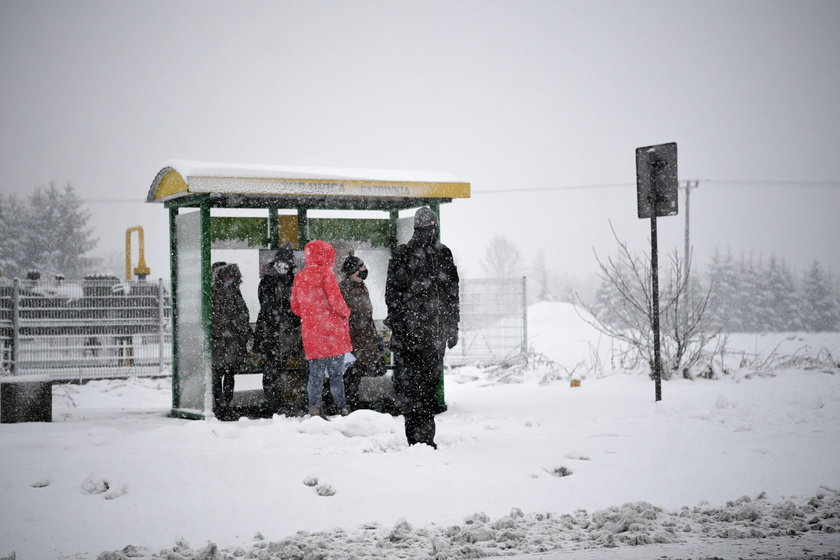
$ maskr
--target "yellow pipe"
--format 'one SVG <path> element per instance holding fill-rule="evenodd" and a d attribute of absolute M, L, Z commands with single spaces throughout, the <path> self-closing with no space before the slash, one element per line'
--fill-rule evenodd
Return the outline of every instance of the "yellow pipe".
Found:
<path fill-rule="evenodd" d="M 138 231 L 139 251 L 139 259 L 137 267 L 135 267 L 133 274 L 145 276 L 149 274 L 150 270 L 145 263 L 144 252 L 144 234 L 142 226 L 132 226 L 127 228 L 125 237 L 126 251 L 125 250 L 126 260 L 125 277 L 126 281 L 131 281 L 132 277 L 131 264 L 131 231 Z"/>

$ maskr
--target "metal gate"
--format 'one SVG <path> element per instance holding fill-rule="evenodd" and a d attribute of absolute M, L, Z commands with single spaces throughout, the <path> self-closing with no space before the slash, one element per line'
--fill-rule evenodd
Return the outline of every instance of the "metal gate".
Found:
<path fill-rule="evenodd" d="M 36 280 L 13 280 L 0 285 L 0 367 L 13 375 L 48 374 L 54 379 L 82 379 L 124 377 L 136 375 L 159 375 L 167 373 L 171 359 L 170 306 L 169 295 L 162 282 L 122 282 L 111 276 L 86 277 L 82 283 L 62 282 L 47 283 Z"/>
<path fill-rule="evenodd" d="M 527 349 L 527 308 L 526 277 L 506 279 L 462 279 L 460 284 L 460 305 L 459 344 L 446 354 L 446 362 L 450 365 L 467 365 L 471 364 L 486 365 L 505 363 L 522 354 Z"/>

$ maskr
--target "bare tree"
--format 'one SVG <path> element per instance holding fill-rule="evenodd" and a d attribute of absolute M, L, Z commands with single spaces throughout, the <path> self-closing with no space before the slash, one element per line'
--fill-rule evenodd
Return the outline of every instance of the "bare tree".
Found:
<path fill-rule="evenodd" d="M 653 315 L 650 256 L 641 257 L 634 255 L 613 231 L 619 247 L 617 256 L 603 261 L 596 255 L 602 288 L 595 304 L 586 304 L 578 296 L 578 302 L 592 317 L 582 317 L 599 331 L 627 344 L 629 349 L 648 364 L 652 375 L 654 369 Z M 660 292 L 660 348 L 663 365 L 662 377 L 667 380 L 676 372 L 682 371 L 685 377 L 691 376 L 691 370 L 704 358 L 706 346 L 719 334 L 712 331 L 706 316 L 711 288 L 701 297 L 691 299 L 687 298 L 689 271 L 675 250 L 669 257 L 669 268 L 663 288 Z"/>
<path fill-rule="evenodd" d="M 521 256 L 519 250 L 504 237 L 497 235 L 491 239 L 481 263 L 482 268 L 485 274 L 490 278 L 496 278 L 503 279 L 524 276 L 521 261 Z"/>
<path fill-rule="evenodd" d="M 536 301 L 549 301 L 554 299 L 549 286 L 550 271 L 547 266 L 544 250 L 540 250 L 533 261 L 532 272 L 536 289 L 532 298 Z"/>

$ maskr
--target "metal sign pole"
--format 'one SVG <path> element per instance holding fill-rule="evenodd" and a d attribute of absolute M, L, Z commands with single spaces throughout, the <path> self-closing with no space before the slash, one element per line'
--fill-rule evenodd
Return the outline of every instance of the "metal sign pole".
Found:
<path fill-rule="evenodd" d="M 655 383 L 655 401 L 662 400 L 661 389 L 660 324 L 659 309 L 657 217 L 676 215 L 678 210 L 677 144 L 672 143 L 636 148 L 637 180 L 637 210 L 639 219 L 650 218 L 651 230 L 651 301 L 650 308 L 653 337 L 653 375 Z"/>
<path fill-rule="evenodd" d="M 661 388 L 660 334 L 659 313 L 658 256 L 657 225 L 656 216 L 655 214 L 650 217 L 651 229 L 651 259 L 652 299 L 654 360 L 655 401 L 659 401 L 662 399 Z"/>

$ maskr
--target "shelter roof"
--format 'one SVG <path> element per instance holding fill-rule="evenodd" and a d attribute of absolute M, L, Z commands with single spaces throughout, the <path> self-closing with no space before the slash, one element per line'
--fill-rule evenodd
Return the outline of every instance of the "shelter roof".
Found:
<path fill-rule="evenodd" d="M 372 209 L 406 208 L 428 204 L 432 200 L 447 202 L 454 198 L 469 198 L 471 184 L 441 172 L 307 167 L 200 162 L 179 160 L 166 162 L 155 178 L 149 190 L 146 201 L 184 204 L 206 200 L 218 207 L 261 207 L 270 206 L 293 207 Z"/>

